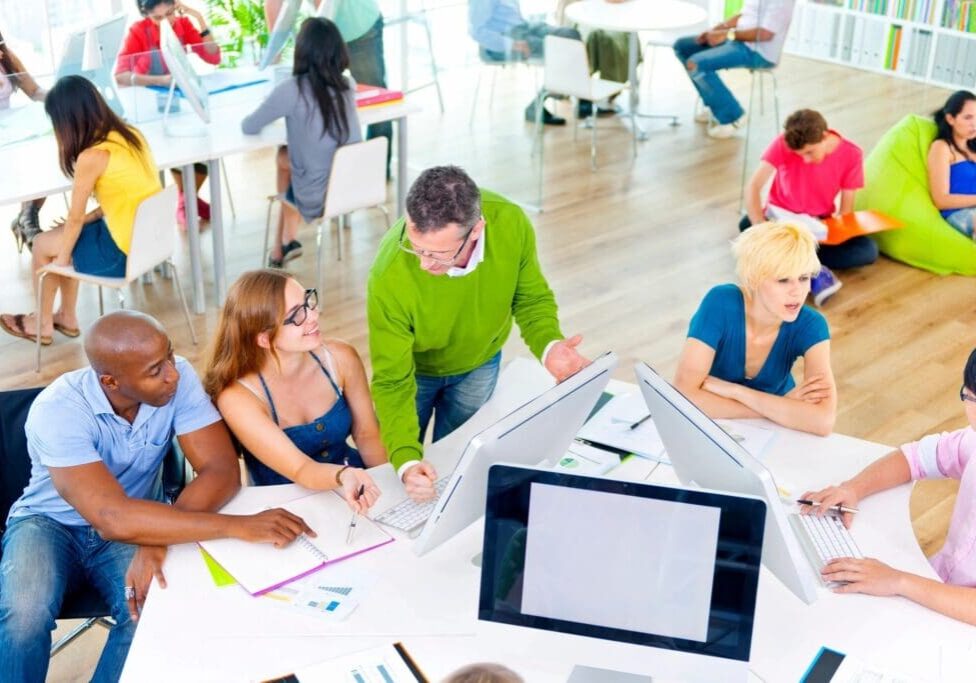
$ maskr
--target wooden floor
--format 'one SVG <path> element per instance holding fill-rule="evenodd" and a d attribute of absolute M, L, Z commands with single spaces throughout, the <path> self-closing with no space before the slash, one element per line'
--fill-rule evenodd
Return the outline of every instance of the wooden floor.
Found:
<path fill-rule="evenodd" d="M 728 241 L 735 237 L 744 140 L 711 141 L 692 119 L 692 89 L 670 55 L 660 52 L 651 84 L 644 78 L 644 108 L 678 112 L 682 125 L 673 128 L 660 121 L 645 122 L 648 136 L 632 160 L 627 130 L 616 120 L 600 120 L 599 170 L 589 171 L 589 132 L 582 129 L 576 142 L 569 127 L 545 130 L 545 211 L 532 215 L 537 227 L 540 259 L 560 302 L 564 333 L 583 333 L 586 354 L 614 348 L 623 359 L 617 377 L 631 381 L 633 361 L 646 360 L 668 375 L 673 372 L 692 312 L 707 289 L 734 276 Z M 842 273 L 844 287 L 825 307 L 833 338 L 833 365 L 841 394 L 836 431 L 896 446 L 931 431 L 959 428 L 965 424 L 957 393 L 963 364 L 976 339 L 976 284 L 971 279 L 936 276 L 884 259 L 870 268 Z M 526 203 L 536 203 L 538 158 L 531 155 L 531 128 L 523 123 L 523 109 L 536 89 L 528 69 L 496 69 L 493 97 L 489 97 L 490 69 L 485 71 L 472 126 L 469 122 L 477 66 L 445 72 L 441 83 L 451 99 L 440 116 L 432 90 L 417 96 L 425 111 L 409 121 L 411 179 L 429 165 L 454 163 L 465 167 L 478 183 Z M 907 113 L 929 113 L 948 96 L 945 90 L 788 56 L 778 70 L 781 117 L 800 107 L 819 108 L 832 126 L 869 151 L 885 130 Z M 352 342 L 368 362 L 364 299 L 366 274 L 384 227 L 381 216 L 362 213 L 352 217 L 341 262 L 335 261 L 334 236 L 325 239 L 326 274 L 322 289 L 324 331 Z M 260 264 L 265 196 L 274 186 L 271 153 L 227 159 L 238 218 L 226 229 L 230 278 Z M 59 336 L 44 352 L 44 373 L 33 373 L 33 346 L 0 334 L 1 389 L 47 383 L 61 373 L 85 364 L 80 342 Z M 170 331 L 177 349 L 201 368 L 206 346 L 192 347 L 169 282 L 158 280 L 154 285 L 132 287 L 127 305 L 158 315 Z M 920 487 L 913 497 L 912 513 L 922 545 L 929 552 L 940 543 L 953 502 L 952 486 Z M 28 256 L 18 256 L 9 242 L 0 251 L 0 311 L 25 311 L 31 306 Z M 749 148 L 750 168 L 777 129 L 768 92 L 763 115 L 756 101 L 750 109 L 753 138 Z M 207 341 L 216 323 L 208 234 L 205 238 L 208 311 L 193 320 L 197 333 Z M 288 266 L 306 286 L 314 285 L 314 238 L 306 235 L 306 256 Z M 83 325 L 97 316 L 96 292 L 82 288 L 80 312 Z M 728 79 L 745 103 L 748 97 L 749 76 L 738 72 Z M 80 666 L 55 662 L 54 680 L 72 680 Z M 63 201 L 55 196 L 42 213 L 47 220 L 63 213 Z M 528 352 L 515 335 L 504 351 L 509 357 Z M 190 279 L 184 247 L 177 260 L 185 283 Z M 12 207 L 3 207 L 0 220 L 13 215 Z"/>

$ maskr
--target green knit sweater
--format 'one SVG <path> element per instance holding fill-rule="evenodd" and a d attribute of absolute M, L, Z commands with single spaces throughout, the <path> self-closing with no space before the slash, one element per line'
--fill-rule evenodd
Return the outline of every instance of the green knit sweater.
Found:
<path fill-rule="evenodd" d="M 516 205 L 494 193 L 482 189 L 482 213 L 486 221 L 484 260 L 469 274 L 459 277 L 428 274 L 420 268 L 418 258 L 399 249 L 399 239 L 405 223 L 403 218 L 392 227 L 382 241 L 370 273 L 367 290 L 367 309 L 373 378 L 371 387 L 384 443 L 394 468 L 423 456 L 416 410 L 416 374 L 444 377 L 472 371 L 492 358 L 502 347 L 511 332 L 513 316 L 528 347 L 539 359 L 549 342 L 563 338 L 558 322 L 556 301 L 538 265 L 534 231 L 526 214 Z"/>

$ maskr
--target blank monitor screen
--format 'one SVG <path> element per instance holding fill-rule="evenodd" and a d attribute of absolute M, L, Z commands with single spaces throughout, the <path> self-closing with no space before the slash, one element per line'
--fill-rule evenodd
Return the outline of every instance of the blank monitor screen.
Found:
<path fill-rule="evenodd" d="M 620 481 L 497 464 L 490 469 L 487 496 L 479 619 L 748 662 L 751 643 L 766 510 L 765 502 L 757 498 Z"/>

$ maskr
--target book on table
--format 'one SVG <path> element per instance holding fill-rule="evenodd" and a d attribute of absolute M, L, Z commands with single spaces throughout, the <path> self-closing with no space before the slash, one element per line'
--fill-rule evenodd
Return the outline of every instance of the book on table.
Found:
<path fill-rule="evenodd" d="M 876 211 L 864 210 L 823 219 L 823 223 L 827 226 L 828 235 L 825 239 L 820 240 L 822 244 L 833 246 L 847 241 L 855 237 L 901 228 L 904 224 L 896 219 Z"/>
<path fill-rule="evenodd" d="M 386 104 L 393 104 L 402 101 L 404 97 L 403 92 L 366 84 L 357 83 L 355 96 L 357 108 L 364 108 Z"/>
<path fill-rule="evenodd" d="M 200 546 L 246 590 L 253 595 L 260 595 L 342 560 L 364 553 L 392 542 L 393 538 L 367 517 L 359 515 L 351 543 L 346 544 L 352 512 L 344 499 L 336 491 L 322 491 L 276 505 L 302 518 L 315 533 L 315 537 L 301 536 L 281 549 L 269 543 L 252 543 L 230 538 L 201 541 Z M 221 511 L 230 514 L 256 514 L 266 508 L 248 510 L 232 501 Z"/>

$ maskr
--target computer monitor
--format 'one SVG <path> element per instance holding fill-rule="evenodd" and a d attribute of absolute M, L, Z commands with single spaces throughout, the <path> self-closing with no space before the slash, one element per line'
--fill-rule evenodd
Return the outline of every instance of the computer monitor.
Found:
<path fill-rule="evenodd" d="M 684 682 L 747 681 L 767 504 L 760 498 L 590 477 L 496 463 L 490 470 L 487 486 L 479 612 L 480 620 L 565 634 L 561 648 L 567 663 L 577 665 L 590 676 L 574 674 L 569 680 L 679 680 Z M 606 640 L 635 646 L 609 651 Z"/>
<path fill-rule="evenodd" d="M 170 100 L 174 95 L 174 90 L 178 87 L 183 95 L 203 122 L 210 124 L 208 94 L 200 77 L 196 72 L 186 53 L 185 49 L 168 21 L 162 21 L 160 25 L 160 40 L 163 59 L 172 77 L 172 83 L 170 89 Z M 167 116 L 170 108 L 168 100 L 165 110 Z"/>
<path fill-rule="evenodd" d="M 267 46 L 259 64 L 259 69 L 264 70 L 275 61 L 291 36 L 298 15 L 302 0 L 284 0 L 274 25 L 269 35 Z"/>
<path fill-rule="evenodd" d="M 484 512 L 485 490 L 489 467 L 498 461 L 534 465 L 544 461 L 555 463 L 562 457 L 602 393 L 618 363 L 618 357 L 612 351 L 596 359 L 588 366 L 510 413 L 472 437 L 463 451 L 443 491 L 414 545 L 415 553 L 424 554 L 476 521 Z"/>
<path fill-rule="evenodd" d="M 81 75 L 96 85 L 105 100 L 118 115 L 123 116 L 123 106 L 119 97 L 114 77 L 114 66 L 126 32 L 126 14 L 120 14 L 108 20 L 94 25 L 92 34 L 97 43 L 96 47 L 99 55 L 99 64 L 96 68 L 83 69 L 86 37 L 90 30 L 86 29 L 69 34 L 56 71 L 56 80 L 69 75 Z"/>
<path fill-rule="evenodd" d="M 816 601 L 819 582 L 790 524 L 776 485 L 769 470 L 694 404 L 643 362 L 634 365 L 638 383 L 678 479 L 686 486 L 696 485 L 711 489 L 758 496 L 767 501 L 770 510 L 766 520 L 766 546 L 762 562 L 795 595 L 808 604 Z"/>

